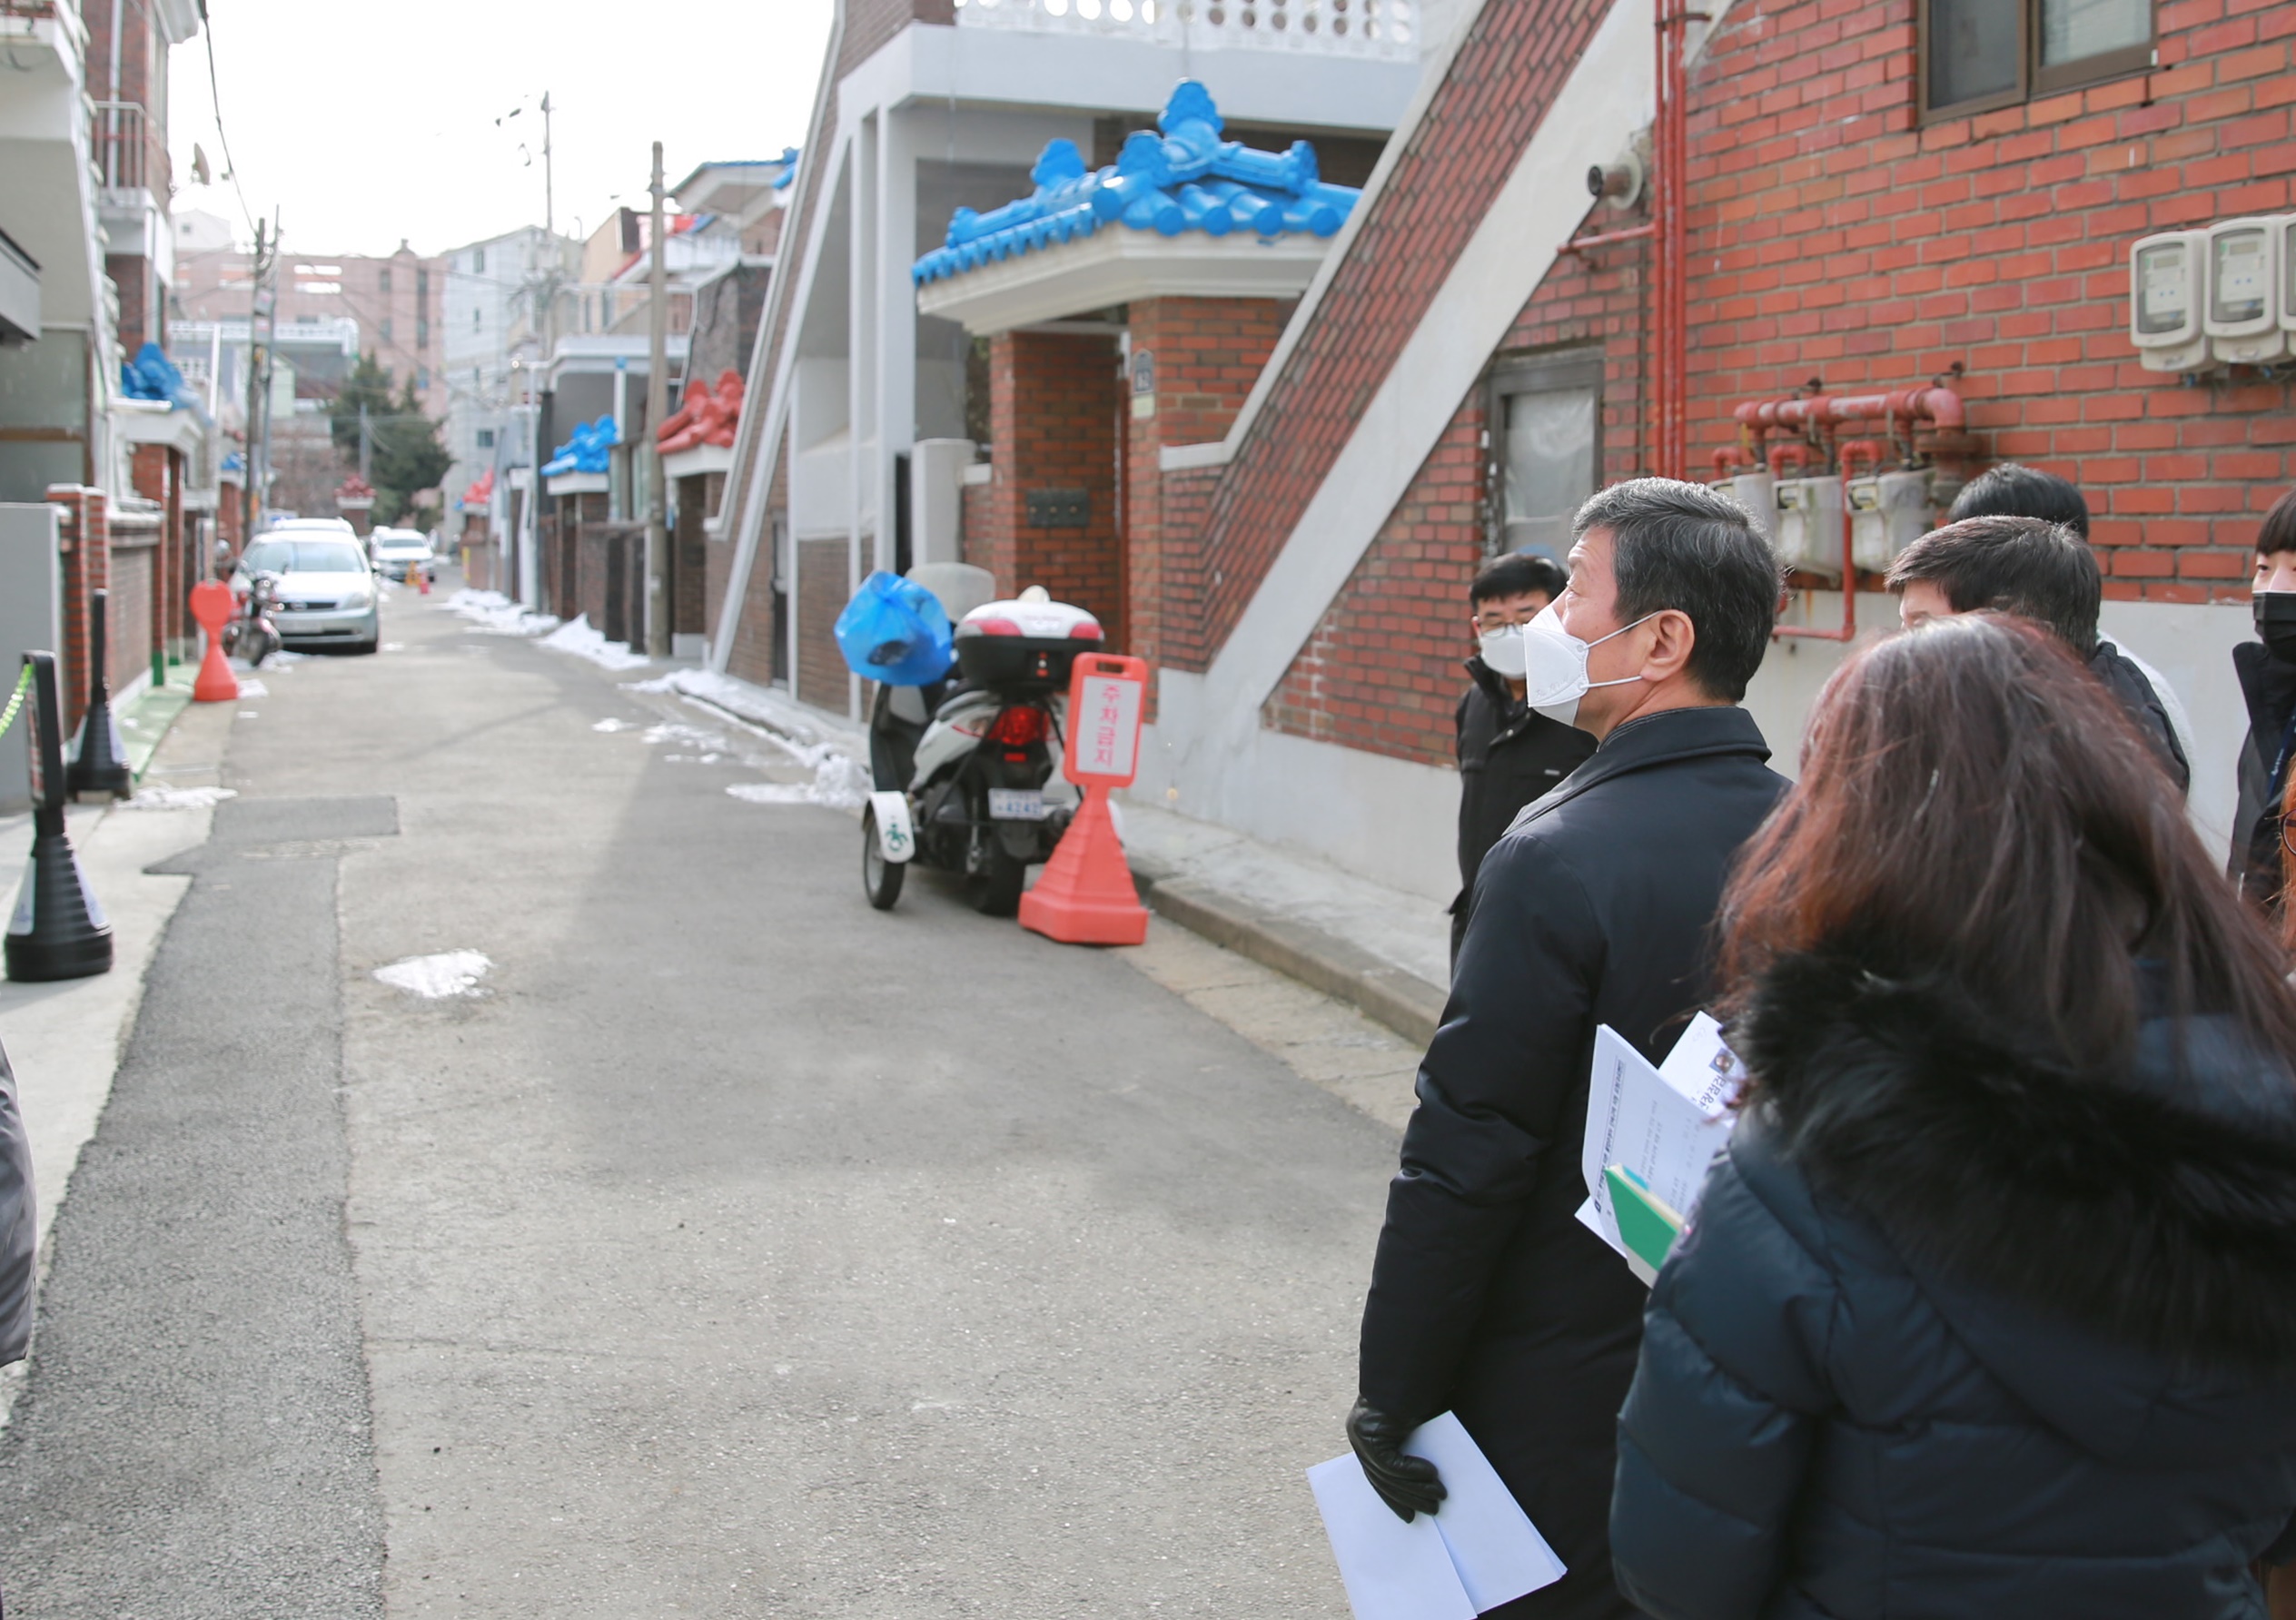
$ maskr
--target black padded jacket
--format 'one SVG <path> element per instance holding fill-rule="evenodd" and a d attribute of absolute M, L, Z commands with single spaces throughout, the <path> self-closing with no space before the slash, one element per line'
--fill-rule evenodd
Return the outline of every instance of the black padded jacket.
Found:
<path fill-rule="evenodd" d="M 2168 1020 L 2146 1022 L 2132 1072 L 2110 1081 L 2072 1072 L 1942 983 L 1883 980 L 1843 960 L 1807 956 L 1775 969 L 1730 1038 L 1762 1088 L 1706 1184 L 1689 1229 L 1652 1290 L 1637 1377 L 1622 1414 L 1611 1539 L 1619 1586 L 1656 1620 L 1931 1620 L 2059 1615 L 2091 1620 L 2263 1620 L 2251 1560 L 2282 1557 L 2296 1498 L 2296 1085 L 2213 1020 L 2185 1025 L 2182 1069 Z"/>

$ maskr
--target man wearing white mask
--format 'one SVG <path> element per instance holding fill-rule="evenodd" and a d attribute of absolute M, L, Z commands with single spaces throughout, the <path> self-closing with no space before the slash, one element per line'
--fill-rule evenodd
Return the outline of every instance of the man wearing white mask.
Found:
<path fill-rule="evenodd" d="M 1346 1427 L 1368 1479 L 1400 1516 L 1436 1508 L 1443 1490 L 1434 1467 L 1400 1450 L 1412 1427 L 1453 1410 L 1569 1570 L 1562 1581 L 1490 1612 L 1513 1620 L 1620 1620 L 1634 1614 L 1613 1583 L 1607 1535 L 1617 1416 L 1635 1368 L 1647 1291 L 1615 1253 L 1575 1218 L 1586 1193 L 1579 1165 L 1596 1026 L 1608 1024 L 1655 1062 L 1709 993 L 1709 933 L 1730 862 L 1786 790 L 1754 721 L 1737 706 L 1768 647 L 1781 583 L 1771 552 L 1738 507 L 1702 486 L 1646 478 L 1598 492 L 1578 513 L 1568 588 L 1524 630 L 1526 702 L 1597 739 L 1596 754 L 1522 814 L 1482 859 L 1444 1019 L 1421 1066 L 1362 1320 L 1359 1401 Z"/>
<path fill-rule="evenodd" d="M 1489 561 L 1476 575 L 1470 588 L 1471 623 L 1480 650 L 1464 663 L 1471 684 L 1457 705 L 1455 734 L 1460 785 L 1457 850 L 1462 886 L 1451 907 L 1451 960 L 1455 965 L 1466 927 L 1473 884 L 1483 856 L 1524 807 L 1550 790 L 1595 751 L 1595 739 L 1584 732 L 1536 713 L 1525 702 L 1525 647 L 1521 629 L 1563 592 L 1569 578 L 1561 567 L 1546 556 L 1518 552 Z"/>

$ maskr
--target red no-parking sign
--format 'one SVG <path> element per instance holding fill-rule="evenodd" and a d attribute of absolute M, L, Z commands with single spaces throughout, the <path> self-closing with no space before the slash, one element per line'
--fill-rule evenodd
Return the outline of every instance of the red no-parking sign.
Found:
<path fill-rule="evenodd" d="M 1077 656 L 1073 665 L 1064 767 L 1066 777 L 1077 785 L 1118 788 L 1129 785 L 1136 776 L 1139 736 L 1149 666 L 1141 658 L 1094 653 Z"/>

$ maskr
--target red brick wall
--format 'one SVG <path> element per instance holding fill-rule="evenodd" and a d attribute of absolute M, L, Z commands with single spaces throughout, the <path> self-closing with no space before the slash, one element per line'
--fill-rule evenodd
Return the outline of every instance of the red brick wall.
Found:
<path fill-rule="evenodd" d="M 978 504 L 967 503 L 966 559 L 990 570 L 1007 591 L 1041 584 L 1054 598 L 1084 607 L 1100 618 L 1113 648 L 1123 646 L 1124 578 L 1116 480 L 1117 431 L 1123 400 L 1113 337 L 1022 331 L 1000 333 L 992 340 L 989 359 L 993 454 L 991 480 Z M 1082 489 L 1088 495 L 1088 522 L 1083 527 L 1039 528 L 1027 521 L 1027 494 L 1034 490 Z"/>
<path fill-rule="evenodd" d="M 1467 588 L 1484 558 L 1496 493 L 1490 486 L 1490 455 L 1485 448 L 1486 393 L 1480 383 L 1461 403 L 1443 436 L 1263 711 L 1268 723 L 1293 734 L 1440 765 L 1454 761 L 1453 710 L 1465 681 L 1459 664 L 1472 649 L 1465 625 Z M 1600 346 L 1606 360 L 1601 407 L 1601 479 L 1611 482 L 1640 472 L 1648 423 L 1640 375 L 1648 252 L 1645 243 L 1632 242 L 1563 258 L 1518 318 L 1493 360 Z M 1641 214 L 1603 212 L 1598 229 L 1611 231 L 1641 222 Z"/>
<path fill-rule="evenodd" d="M 797 632 L 796 689 L 800 700 L 842 714 L 846 710 L 848 672 L 836 647 L 831 628 L 849 597 L 847 541 L 835 538 L 797 541 L 797 579 L 794 608 Z"/>
<path fill-rule="evenodd" d="M 1165 446 L 1214 442 L 1224 438 L 1279 339 L 1289 303 L 1270 299 L 1169 298 L 1135 301 L 1129 310 L 1129 335 L 1135 363 L 1143 353 L 1152 357 L 1154 410 L 1145 418 L 1127 405 L 1125 530 L 1128 583 L 1125 651 L 1157 665 L 1166 661 L 1166 616 L 1192 627 L 1202 609 L 1202 573 L 1194 565 L 1199 552 L 1200 518 L 1182 524 L 1167 523 L 1165 480 L 1159 469 L 1159 454 Z M 1200 492 L 1214 480 L 1202 475 L 1182 475 Z M 1181 639 L 1193 642 L 1193 631 L 1183 628 Z"/>
<path fill-rule="evenodd" d="M 1593 29 L 1608 9 L 1608 0 L 1518 0 L 1485 5 L 1358 230 L 1348 256 L 1335 271 L 1315 321 L 1296 347 L 1212 498 L 1204 533 L 1205 608 L 1191 636 L 1174 623 L 1166 637 L 1166 664 L 1201 670 L 1242 611 L 1311 496 L 1414 329 L 1450 265 L 1481 220 L 1485 202 L 1502 184 Z"/>
<path fill-rule="evenodd" d="M 2199 601 L 2242 588 L 2259 517 L 2294 476 L 2290 387 L 2253 374 L 2194 389 L 2142 370 L 2126 339 L 2128 247 L 2146 232 L 2287 209 L 2296 201 L 2291 58 L 2296 8 L 2236 0 L 2160 0 L 2158 71 L 1994 112 L 1915 127 L 1912 0 L 1750 0 L 1732 11 L 1694 77 L 1692 232 L 1693 440 L 1703 449 L 1725 441 L 1730 400 L 1783 394 L 1815 375 L 1832 391 L 1920 382 L 1959 361 L 1974 434 L 1994 458 L 2022 459 L 2074 479 L 2097 515 L 2093 533 L 2113 596 Z"/>
<path fill-rule="evenodd" d="M 727 652 L 727 669 L 735 676 L 764 686 L 773 680 L 783 627 L 773 613 L 773 582 L 780 565 L 781 532 L 786 526 L 787 505 L 787 456 L 777 457 L 776 469 L 732 647 Z M 734 547 L 730 539 L 710 546 L 708 631 L 715 636 L 721 604 L 729 581 Z"/>
<path fill-rule="evenodd" d="M 63 521 L 59 545 L 63 554 L 61 620 L 64 646 L 58 649 L 58 676 L 67 729 L 75 726 L 85 706 L 91 657 L 89 603 L 92 590 L 109 588 L 110 573 L 108 499 L 103 490 L 85 486 L 54 485 L 45 491 L 45 500 L 62 509 Z"/>

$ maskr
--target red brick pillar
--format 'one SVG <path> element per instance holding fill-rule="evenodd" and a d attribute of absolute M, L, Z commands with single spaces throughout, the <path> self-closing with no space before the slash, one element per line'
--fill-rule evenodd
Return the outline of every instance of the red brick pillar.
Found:
<path fill-rule="evenodd" d="M 1177 548 L 1193 549 L 1193 537 L 1169 530 L 1160 454 L 1166 447 L 1216 442 L 1225 436 L 1272 351 L 1282 329 L 1282 305 L 1273 299 L 1174 297 L 1134 301 L 1129 307 L 1131 375 L 1127 380 L 1126 517 L 1129 653 L 1158 665 L 1165 661 L 1164 626 L 1171 621 L 1169 566 Z"/>
<path fill-rule="evenodd" d="M 76 726 L 84 707 L 89 681 L 91 592 L 110 587 L 108 504 L 104 491 L 83 485 L 53 485 L 46 489 L 44 499 L 63 509 L 64 598 L 62 617 L 64 645 L 59 650 L 59 674 L 67 730 Z"/>
<path fill-rule="evenodd" d="M 991 570 L 1004 592 L 1041 584 L 1054 598 L 1084 608 L 1100 618 L 1113 649 L 1124 645 L 1125 583 L 1116 464 L 1123 397 L 1113 336 L 1019 331 L 997 334 L 990 342 L 992 479 L 980 501 L 967 503 L 967 560 Z"/>

